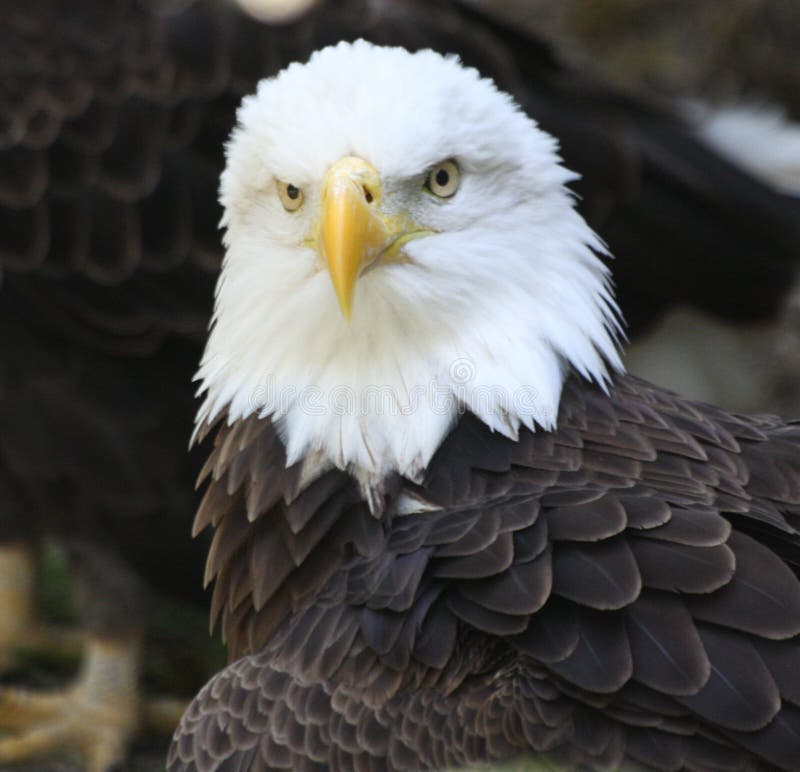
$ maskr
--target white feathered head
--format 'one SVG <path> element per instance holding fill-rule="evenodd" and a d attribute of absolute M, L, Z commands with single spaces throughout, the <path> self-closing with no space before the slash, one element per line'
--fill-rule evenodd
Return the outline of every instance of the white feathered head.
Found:
<path fill-rule="evenodd" d="M 617 312 L 605 267 L 596 254 L 605 248 L 576 211 L 566 184 L 576 176 L 560 165 L 555 142 L 489 81 L 451 56 L 378 47 L 361 41 L 320 50 L 305 64 L 293 64 L 243 101 L 229 146 L 221 187 L 226 254 L 218 286 L 213 326 L 198 377 L 206 397 L 199 418 L 206 421 L 225 409 L 230 422 L 254 413 L 273 418 L 286 444 L 289 464 L 304 458 L 352 470 L 367 487 L 394 470 L 413 478 L 420 474 L 461 410 L 469 409 L 493 429 L 512 436 L 523 426 L 554 427 L 564 374 L 569 367 L 603 385 L 610 367 L 619 369 Z"/>

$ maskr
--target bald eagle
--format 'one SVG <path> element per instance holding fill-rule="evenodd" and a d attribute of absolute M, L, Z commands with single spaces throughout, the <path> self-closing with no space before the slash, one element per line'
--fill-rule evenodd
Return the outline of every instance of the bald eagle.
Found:
<path fill-rule="evenodd" d="M 619 352 L 621 325 L 601 242 L 577 212 L 555 141 L 489 80 L 450 57 L 358 42 L 329 47 L 265 82 L 240 107 L 221 184 L 226 250 L 210 333 L 199 372 L 203 397 L 196 433 L 216 437 L 203 473 L 209 482 L 194 527 L 214 529 L 206 576 L 215 581 L 212 615 L 220 620 L 233 662 L 205 686 L 182 719 L 170 751 L 169 770 L 300 768 L 371 769 L 449 768 L 539 753 L 570 766 L 604 768 L 622 763 L 665 769 L 800 767 L 800 541 L 800 425 L 774 417 L 734 415 L 678 396 L 625 374 Z"/>
<path fill-rule="evenodd" d="M 39 699 L 4 687 L 0 692 L 0 730 L 0 767 L 24 757 L 77 749 L 97 768 L 120 759 L 138 722 L 137 667 L 145 620 L 145 585 L 199 603 L 206 545 L 186 539 L 196 504 L 192 489 L 202 458 L 184 455 L 194 411 L 190 379 L 202 351 L 221 251 L 216 183 L 223 166 L 222 148 L 239 101 L 263 77 L 329 43 L 364 35 L 378 42 L 454 51 L 492 77 L 560 141 L 568 167 L 583 175 L 573 183 L 582 213 L 614 250 L 617 293 L 633 337 L 675 302 L 688 302 L 732 318 L 760 319 L 775 314 L 796 276 L 800 204 L 767 188 L 709 151 L 675 115 L 608 88 L 562 65 L 546 44 L 453 3 L 422 0 L 327 0 L 291 25 L 264 26 L 220 3 L 167 4 L 122 0 L 99 3 L 32 0 L 9 7 L 1 25 L 0 96 L 0 626 L 0 668 L 15 648 L 49 642 L 34 613 L 34 548 L 44 533 L 68 544 L 86 642 L 80 687 Z M 269 400 L 269 381 L 260 383 L 253 403 Z"/>

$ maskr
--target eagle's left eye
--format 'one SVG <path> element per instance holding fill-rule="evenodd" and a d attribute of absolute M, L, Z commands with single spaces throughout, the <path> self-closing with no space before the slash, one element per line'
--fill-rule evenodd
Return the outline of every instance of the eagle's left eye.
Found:
<path fill-rule="evenodd" d="M 425 188 L 438 197 L 443 198 L 448 198 L 453 196 L 458 189 L 460 182 L 460 171 L 454 160 L 447 160 L 438 164 L 431 169 L 428 174 L 425 183 Z"/>
<path fill-rule="evenodd" d="M 300 208 L 304 201 L 304 195 L 302 190 L 295 185 L 277 180 L 276 183 L 280 200 L 286 210 L 290 212 L 294 212 Z"/>

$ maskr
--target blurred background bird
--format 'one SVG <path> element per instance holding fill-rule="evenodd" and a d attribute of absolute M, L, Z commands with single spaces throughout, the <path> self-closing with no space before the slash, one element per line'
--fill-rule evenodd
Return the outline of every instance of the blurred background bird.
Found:
<path fill-rule="evenodd" d="M 493 79 L 560 141 L 566 165 L 583 175 L 575 187 L 584 216 L 610 246 L 617 293 L 634 344 L 626 360 L 630 371 L 733 408 L 796 410 L 800 367 L 794 289 L 800 250 L 800 202 L 792 195 L 799 154 L 789 118 L 798 118 L 795 10 L 776 0 L 738 0 L 731 4 L 624 2 L 473 2 L 372 1 L 263 3 L 101 2 L 34 1 L 14 4 L 0 33 L 0 488 L 0 659 L 9 687 L 0 692 L 1 761 L 70 753 L 99 770 L 119 761 L 142 723 L 169 725 L 175 712 L 139 698 L 142 665 L 152 691 L 179 691 L 188 697 L 221 660 L 201 625 L 191 627 L 186 607 L 206 618 L 202 573 L 206 544 L 189 538 L 198 460 L 185 452 L 196 407 L 191 379 L 199 361 L 221 254 L 217 184 L 236 104 L 258 81 L 330 42 L 358 38 L 455 53 Z M 15 664 L 18 649 L 76 650 L 83 665 L 75 683 L 38 700 L 17 686 L 54 686 L 39 665 Z M 38 621 L 36 587 L 44 572 L 45 587 L 58 588 L 71 575 L 82 637 L 61 634 Z M 141 650 L 152 598 L 167 595 L 174 603 L 154 648 Z M 159 768 L 163 746 L 158 740 L 140 745 L 130 761 L 134 768 Z M 60 544 L 68 571 L 39 547 L 44 536 Z M 173 663 L 158 678 L 156 661 Z"/>

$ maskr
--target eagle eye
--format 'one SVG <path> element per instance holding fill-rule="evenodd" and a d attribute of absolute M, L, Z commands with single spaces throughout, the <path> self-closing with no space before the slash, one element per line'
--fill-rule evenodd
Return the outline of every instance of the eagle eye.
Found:
<path fill-rule="evenodd" d="M 460 182 L 460 171 L 454 160 L 447 160 L 438 164 L 431 169 L 426 177 L 425 188 L 438 197 L 443 198 L 449 198 L 453 196 L 458 189 Z"/>
<path fill-rule="evenodd" d="M 276 181 L 278 194 L 282 204 L 287 211 L 293 212 L 299 209 L 302 205 L 304 201 L 304 195 L 302 190 L 293 184 L 279 181 Z"/>

